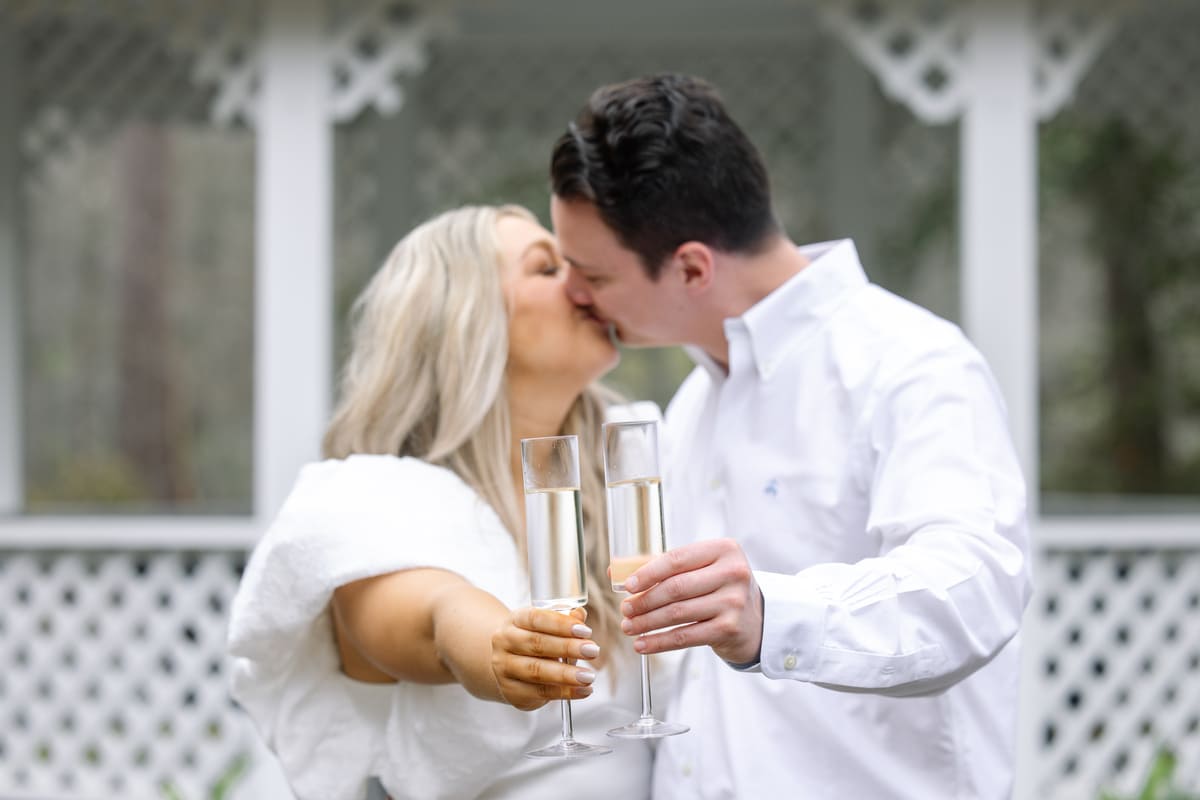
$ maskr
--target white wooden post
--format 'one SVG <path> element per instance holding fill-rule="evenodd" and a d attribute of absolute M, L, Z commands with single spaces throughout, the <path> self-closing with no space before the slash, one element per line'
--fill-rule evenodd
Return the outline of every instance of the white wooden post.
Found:
<path fill-rule="evenodd" d="M 261 95 L 257 113 L 257 197 L 255 399 L 255 511 L 267 519 L 277 511 L 302 464 L 318 457 L 320 438 L 329 413 L 331 374 L 331 192 L 332 152 L 329 116 L 326 29 L 322 0 L 269 0 L 264 4 Z"/>
<path fill-rule="evenodd" d="M 965 329 L 989 361 L 1008 404 L 1010 426 L 1027 481 L 1030 519 L 1037 520 L 1039 478 L 1037 458 L 1038 397 L 1036 216 L 1037 168 L 1036 140 L 1037 126 L 1034 90 L 1035 40 L 1029 1 L 991 2 L 976 0 L 967 53 L 967 92 L 961 127 L 961 186 L 962 308 Z M 1035 765 L 1038 753 L 1037 709 L 1039 694 L 1039 615 L 1030 610 L 1022 631 L 1022 698 L 1017 741 L 1017 780 L 1014 797 L 1022 800 L 1035 798 Z M 1031 554 L 1036 582 L 1041 552 L 1035 541 Z"/>
<path fill-rule="evenodd" d="M 15 33 L 0 13 L 0 515 L 18 513 L 23 505 L 23 450 L 21 397 L 22 375 L 21 343 L 22 323 L 19 271 L 20 168 L 18 144 L 20 137 L 20 57 Z"/>
<path fill-rule="evenodd" d="M 965 329 L 989 361 L 1008 404 L 1010 423 L 1033 499 L 1037 490 L 1037 416 L 1036 115 L 1034 103 L 1034 44 L 1028 0 L 977 4 L 967 55 L 968 88 L 961 128 L 961 159 L 962 304 Z"/>

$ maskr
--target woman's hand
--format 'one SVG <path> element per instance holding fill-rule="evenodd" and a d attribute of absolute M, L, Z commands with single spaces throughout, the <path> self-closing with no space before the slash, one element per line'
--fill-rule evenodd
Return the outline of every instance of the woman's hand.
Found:
<path fill-rule="evenodd" d="M 591 695 L 596 673 L 586 665 L 565 664 L 559 659 L 591 661 L 599 655 L 599 646 L 590 639 L 591 631 L 583 622 L 587 613 L 581 608 L 565 614 L 544 609 L 524 608 L 512 612 L 506 623 L 493 634 L 491 668 L 500 696 L 504 701 L 521 710 L 534 710 L 555 699 L 580 699 Z"/>

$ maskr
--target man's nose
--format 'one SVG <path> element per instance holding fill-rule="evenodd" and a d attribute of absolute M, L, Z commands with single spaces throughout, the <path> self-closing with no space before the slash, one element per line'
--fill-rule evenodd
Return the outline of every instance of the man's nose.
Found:
<path fill-rule="evenodd" d="M 576 306 L 590 306 L 592 303 L 592 299 L 586 283 L 574 268 L 568 266 L 566 269 L 566 276 L 564 287 L 568 297 Z"/>

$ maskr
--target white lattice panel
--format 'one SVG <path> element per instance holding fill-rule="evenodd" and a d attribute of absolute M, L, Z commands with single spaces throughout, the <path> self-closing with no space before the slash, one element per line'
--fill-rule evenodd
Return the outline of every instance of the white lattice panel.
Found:
<path fill-rule="evenodd" d="M 741 120 L 767 153 L 782 217 L 799 230 L 812 226 L 821 209 L 816 193 L 800 189 L 818 183 L 826 126 L 809 124 L 826 104 L 828 39 L 810 27 L 804 37 L 729 40 L 718 47 L 672 40 L 660 42 L 582 42 L 524 41 L 518 46 L 500 37 L 463 40 L 453 37 L 432 41 L 427 70 L 407 83 L 408 98 L 401 127 L 375 113 L 338 127 L 336 173 L 339 238 L 366 227 L 384 239 L 371 248 L 354 248 L 368 259 L 340 258 L 340 286 L 359 287 L 392 243 L 418 221 L 450 206 L 468 202 L 520 202 L 543 214 L 547 209 L 549 148 L 595 87 L 617 79 L 675 68 L 704 76 L 720 87 Z M 399 158 L 404 165 L 397 169 L 387 166 Z M 384 202 L 383 214 L 373 203 Z"/>
<path fill-rule="evenodd" d="M 16 3 L 8 12 L 21 50 L 21 90 L 25 99 L 22 142 L 23 155 L 37 166 L 84 138 L 99 137 L 126 121 L 204 121 L 220 113 L 243 88 L 244 76 L 231 70 L 227 75 L 211 68 L 218 54 L 228 61 L 251 57 L 246 50 L 237 51 L 231 43 L 252 41 L 256 35 L 257 3 L 239 0 L 195 0 L 171 3 L 146 3 L 128 0 L 88 3 L 28 0 Z"/>
<path fill-rule="evenodd" d="M 967 73 L 971 36 L 976 17 L 972 3 L 918 0 L 821 0 L 821 11 L 826 24 L 869 66 L 888 95 L 908 106 L 919 117 L 929 123 L 943 123 L 954 119 L 961 113 L 970 88 Z M 1036 65 L 1034 77 L 1035 103 L 1040 119 L 1050 118 L 1072 98 L 1077 85 L 1120 22 L 1129 0 L 1049 0 L 1035 5 L 1030 34 L 1034 39 Z"/>
<path fill-rule="evenodd" d="M 969 4 L 941 2 L 846 2 L 827 0 L 822 9 L 825 22 L 863 61 L 874 73 L 889 96 L 906 104 L 918 117 L 929 122 L 946 122 L 955 118 L 961 110 L 965 90 L 963 76 L 964 51 L 969 33 Z"/>
<path fill-rule="evenodd" d="M 1121 23 L 1123 14 L 1129 4 L 1128 0 L 1092 0 L 1085 6 L 1053 0 L 1039 3 L 1036 19 L 1037 61 L 1035 78 L 1036 108 L 1040 119 L 1049 119 L 1073 98 L 1077 87 Z"/>
<path fill-rule="evenodd" d="M 97 553 L 0 553 L 0 796 L 10 794 L 90 798 L 151 798 L 167 796 L 163 787 L 173 786 L 181 798 L 208 798 L 213 785 L 249 753 L 249 725 L 227 696 L 224 648 L 226 616 L 244 562 L 241 554 Z"/>
<path fill-rule="evenodd" d="M 336 122 L 348 122 L 369 109 L 384 115 L 395 114 L 404 103 L 403 79 L 422 72 L 427 62 L 427 44 L 431 38 L 451 30 L 450 16 L 436 9 L 415 11 L 410 6 L 379 0 L 347 2 L 329 1 L 328 8 L 330 31 L 325 52 L 313 55 L 327 60 L 330 85 L 330 118 Z M 197 79 L 215 86 L 218 92 L 211 110 L 216 122 L 254 122 L 260 68 L 254 32 L 235 28 L 220 30 L 220 38 L 202 49 L 196 68 Z"/>
<path fill-rule="evenodd" d="M 1193 158 L 1200 150 L 1200 52 L 1200 0 L 1159 0 L 1127 11 L 1121 26 L 1113 32 L 1111 44 L 1101 52 L 1094 66 L 1083 79 L 1070 111 L 1094 120 L 1117 118 L 1135 128 L 1140 135 L 1157 144 L 1169 143 L 1179 145 Z"/>
<path fill-rule="evenodd" d="M 1045 556 L 1035 604 L 1038 675 L 1037 687 L 1028 687 L 1040 715 L 1037 796 L 1065 800 L 1097 797 L 1101 785 L 1132 793 L 1142 780 L 1158 746 L 1170 745 L 1180 758 L 1179 776 L 1185 786 L 1200 783 L 1200 601 L 1200 550 L 1168 552 L 1050 552 Z"/>

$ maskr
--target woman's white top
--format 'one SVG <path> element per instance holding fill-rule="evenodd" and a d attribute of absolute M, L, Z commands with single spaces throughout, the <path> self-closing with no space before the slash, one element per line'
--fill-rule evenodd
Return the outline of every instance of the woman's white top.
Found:
<path fill-rule="evenodd" d="M 555 741 L 560 727 L 560 704 L 555 701 L 532 713 L 475 698 L 459 685 L 365 684 L 342 674 L 328 606 L 334 588 L 355 580 L 409 568 L 431 567 L 453 571 L 513 609 L 529 604 L 528 577 L 513 540 L 491 508 L 454 473 L 416 459 L 368 454 L 306 465 L 280 513 L 254 551 L 233 604 L 229 641 L 233 696 L 251 716 L 300 800 L 362 800 L 368 778 L 376 775 L 393 798 L 522 798 L 648 798 L 652 752 L 647 742 L 609 740 L 604 731 L 636 719 L 639 706 L 638 670 L 627 642 L 619 643 L 620 678 L 614 691 L 612 676 L 601 670 L 590 698 L 572 704 L 577 739 L 613 747 L 613 754 L 567 762 L 523 758 L 523 752 Z"/>

